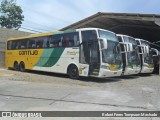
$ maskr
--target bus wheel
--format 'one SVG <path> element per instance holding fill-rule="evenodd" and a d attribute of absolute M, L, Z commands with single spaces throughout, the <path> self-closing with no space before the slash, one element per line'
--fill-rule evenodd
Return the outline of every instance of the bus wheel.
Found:
<path fill-rule="evenodd" d="M 20 70 L 21 72 L 25 72 L 25 66 L 24 62 L 21 62 L 20 65 Z"/>
<path fill-rule="evenodd" d="M 19 67 L 18 62 L 14 62 L 14 70 L 19 71 Z"/>
<path fill-rule="evenodd" d="M 69 66 L 68 70 L 68 74 L 71 79 L 78 79 L 79 78 L 79 74 L 78 69 L 75 65 L 70 65 L 72 66 Z"/>

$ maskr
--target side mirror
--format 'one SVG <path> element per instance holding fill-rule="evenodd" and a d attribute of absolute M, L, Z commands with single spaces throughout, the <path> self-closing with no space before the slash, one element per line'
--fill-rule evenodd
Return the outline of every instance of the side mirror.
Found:
<path fill-rule="evenodd" d="M 119 43 L 121 46 L 121 53 L 125 53 L 129 52 L 129 44 L 125 42 L 119 42 Z M 124 50 L 123 52 L 122 47 L 123 45 Z"/>
<path fill-rule="evenodd" d="M 103 49 L 107 49 L 107 46 L 108 42 L 107 44 L 107 39 L 103 38 L 100 38 L 101 47 L 102 51 Z"/>
<path fill-rule="evenodd" d="M 139 45 L 137 46 L 141 49 L 141 53 L 140 52 L 139 50 L 139 54 L 145 54 L 143 53 L 145 53 L 144 50 L 145 52 L 144 47 L 143 45 Z"/>
<path fill-rule="evenodd" d="M 126 43 L 122 42 L 119 42 L 120 48 L 120 53 L 126 53 L 128 51 L 124 48 L 126 48 Z M 124 50 L 123 52 L 122 48 L 123 46 Z"/>
<path fill-rule="evenodd" d="M 157 57 L 159 55 L 159 51 L 157 49 L 151 48 L 151 51 L 156 54 L 153 54 L 153 57 Z"/>
<path fill-rule="evenodd" d="M 128 45 L 128 50 L 129 52 L 133 51 L 133 45 L 131 43 L 127 43 Z"/>
<path fill-rule="evenodd" d="M 147 46 L 143 47 L 145 48 L 145 53 L 149 53 L 149 47 Z"/>

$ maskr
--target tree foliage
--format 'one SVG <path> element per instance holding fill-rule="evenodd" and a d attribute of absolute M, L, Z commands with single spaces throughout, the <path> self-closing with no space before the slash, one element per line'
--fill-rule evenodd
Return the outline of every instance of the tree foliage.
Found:
<path fill-rule="evenodd" d="M 24 21 L 24 16 L 22 14 L 23 12 L 20 6 L 16 5 L 16 2 L 13 0 L 4 0 L 1 2 L 0 9 L 0 26 L 3 27 L 8 28 L 12 28 L 19 29 L 21 26 L 23 19 Z"/>

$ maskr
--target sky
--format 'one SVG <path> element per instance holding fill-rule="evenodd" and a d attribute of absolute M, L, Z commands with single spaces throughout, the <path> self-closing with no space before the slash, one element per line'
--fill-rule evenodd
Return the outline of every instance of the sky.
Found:
<path fill-rule="evenodd" d="M 56 30 L 60 29 L 74 23 L 87 17 L 97 13 L 98 12 L 104 12 L 125 13 L 137 13 L 156 14 L 160 14 L 160 0 L 16 0 L 17 4 L 17 5 L 21 6 L 22 10 L 23 10 L 23 14 L 25 17 L 22 26 L 21 30 L 31 29 L 33 33 L 33 31 L 42 32 L 44 32 Z"/>

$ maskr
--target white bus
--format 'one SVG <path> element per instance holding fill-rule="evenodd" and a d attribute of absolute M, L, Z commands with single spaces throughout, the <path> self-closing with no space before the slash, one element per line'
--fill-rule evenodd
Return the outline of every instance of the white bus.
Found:
<path fill-rule="evenodd" d="M 151 48 L 150 43 L 148 41 L 141 39 L 136 38 L 137 43 L 139 47 L 139 52 L 141 60 L 141 73 L 152 73 L 154 69 L 154 64 L 153 57 L 158 55 L 158 54 L 157 52 L 155 56 L 153 53 L 153 51 L 158 51 L 155 49 Z"/>
<path fill-rule="evenodd" d="M 71 78 L 76 79 L 80 76 L 88 76 L 104 78 L 107 77 L 120 76 L 122 73 L 122 58 L 118 44 L 119 44 L 118 39 L 115 33 L 105 30 L 97 28 L 84 28 L 80 29 L 64 31 L 47 33 L 31 35 L 23 37 L 17 38 L 13 38 L 9 39 L 7 43 L 6 56 L 6 66 L 9 68 L 13 68 L 16 70 L 24 71 L 26 70 L 34 70 L 52 72 L 57 73 L 68 74 Z"/>
<path fill-rule="evenodd" d="M 124 51 L 122 54 L 123 67 L 123 71 L 122 75 L 129 75 L 136 74 L 140 73 L 141 68 L 141 64 L 140 57 L 138 53 L 138 46 L 136 40 L 132 37 L 125 35 L 117 34 L 119 42 L 125 45 L 121 45 L 121 50 Z"/>

